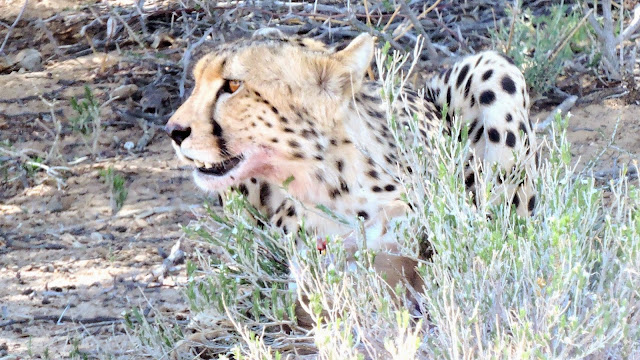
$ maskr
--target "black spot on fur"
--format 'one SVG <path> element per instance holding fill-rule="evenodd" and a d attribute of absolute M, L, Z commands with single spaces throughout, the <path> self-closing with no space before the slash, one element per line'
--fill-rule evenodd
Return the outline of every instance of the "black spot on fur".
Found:
<path fill-rule="evenodd" d="M 504 91 L 512 95 L 516 93 L 516 87 L 514 82 L 508 75 L 504 75 L 501 81 L 501 85 Z"/>
<path fill-rule="evenodd" d="M 317 137 L 317 132 L 313 129 L 304 129 L 301 133 L 301 134 L 304 138 Z"/>
<path fill-rule="evenodd" d="M 382 190 L 383 189 L 378 186 L 374 186 L 371 188 L 373 192 L 381 192 Z"/>
<path fill-rule="evenodd" d="M 477 67 L 482 59 L 483 59 L 483 58 L 482 54 L 478 59 L 474 66 L 475 66 Z"/>
<path fill-rule="evenodd" d="M 534 210 L 536 203 L 536 196 L 534 195 L 529 199 L 528 204 L 528 209 L 530 212 Z"/>
<path fill-rule="evenodd" d="M 289 133 L 294 133 L 294 130 L 288 127 L 286 127 L 282 130 L 284 130 L 284 132 Z"/>
<path fill-rule="evenodd" d="M 341 172 L 342 172 L 344 165 L 344 164 L 343 160 L 337 160 L 336 163 L 336 167 L 340 173 Z"/>
<path fill-rule="evenodd" d="M 267 203 L 271 194 L 271 189 L 268 183 L 265 182 L 260 185 L 259 195 L 260 201 L 261 206 L 266 206 Z"/>
<path fill-rule="evenodd" d="M 345 181 L 341 179 L 340 182 L 340 188 L 343 192 L 348 193 L 349 193 L 349 188 Z"/>
<path fill-rule="evenodd" d="M 386 116 L 382 112 L 371 109 L 368 112 L 369 115 L 377 119 L 383 118 Z"/>
<path fill-rule="evenodd" d="M 476 102 L 475 95 L 472 94 L 471 96 L 470 105 L 472 107 L 474 107 Z"/>
<path fill-rule="evenodd" d="M 257 179 L 256 178 L 252 178 L 250 179 L 251 183 L 256 184 L 257 183 Z"/>
<path fill-rule="evenodd" d="M 384 189 L 389 192 L 394 191 L 396 189 L 395 185 L 391 184 L 387 184 L 389 185 L 386 185 Z"/>
<path fill-rule="evenodd" d="M 500 135 L 497 129 L 495 128 L 490 128 L 488 131 L 488 136 L 490 141 L 495 143 L 499 143 L 500 141 Z"/>
<path fill-rule="evenodd" d="M 299 148 L 300 146 L 300 144 L 295 140 L 289 140 L 288 142 L 289 146 L 290 146 L 294 148 Z"/>
<path fill-rule="evenodd" d="M 329 195 L 331 199 L 335 199 L 337 197 L 341 195 L 340 190 L 335 188 L 329 191 Z"/>
<path fill-rule="evenodd" d="M 445 74 L 444 78 L 444 82 L 445 84 L 448 83 L 452 70 L 450 67 L 450 70 L 449 68 Z"/>
<path fill-rule="evenodd" d="M 274 112 L 277 116 L 279 112 L 278 111 L 275 107 L 272 106 L 271 108 L 272 112 Z"/>
<path fill-rule="evenodd" d="M 479 100 L 481 105 L 491 105 L 495 100 L 495 93 L 491 90 L 486 90 L 481 93 Z"/>
<path fill-rule="evenodd" d="M 526 136 L 527 134 L 527 129 L 525 123 L 521 121 L 519 124 L 519 130 L 523 132 Z"/>
<path fill-rule="evenodd" d="M 290 206 L 287 211 L 287 216 L 292 217 L 296 215 L 296 212 L 294 207 L 292 206 Z"/>
<path fill-rule="evenodd" d="M 475 177 L 474 173 L 469 173 L 465 178 L 465 187 L 468 188 L 472 187 L 474 185 L 475 181 Z"/>
<path fill-rule="evenodd" d="M 276 226 L 279 227 L 282 225 L 282 218 L 279 218 L 276 223 Z"/>
<path fill-rule="evenodd" d="M 517 208 L 518 207 L 520 203 L 520 199 L 517 193 L 515 193 L 512 200 L 512 204 Z"/>
<path fill-rule="evenodd" d="M 484 126 L 482 125 L 478 130 L 474 138 L 474 142 L 473 140 L 474 143 L 480 142 L 479 141 L 483 135 L 484 131 Z"/>
<path fill-rule="evenodd" d="M 245 184 L 240 184 L 238 189 L 242 195 L 243 194 L 246 198 L 247 197 L 249 193 L 248 189 Z"/>
<path fill-rule="evenodd" d="M 506 145 L 512 148 L 514 148 L 516 144 L 516 137 L 514 133 L 512 131 L 508 130 L 507 129 L 506 141 Z"/>
<path fill-rule="evenodd" d="M 465 87 L 464 93 L 464 97 L 467 98 L 469 94 L 472 83 L 473 75 L 471 75 L 467 81 Z M 470 105 L 473 106 L 473 105 L 474 104 Z"/>
<path fill-rule="evenodd" d="M 487 81 L 492 75 L 493 74 L 493 70 L 488 70 L 483 74 L 482 79 L 483 81 Z"/>
<path fill-rule="evenodd" d="M 285 124 L 287 124 L 289 122 L 287 118 L 283 116 L 280 116 L 280 121 Z M 274 107 L 273 109 L 275 109 Z"/>
<path fill-rule="evenodd" d="M 368 173 L 369 176 L 375 179 L 379 179 L 377 171 L 372 169 Z"/>
<path fill-rule="evenodd" d="M 304 154 L 300 152 L 296 152 L 291 155 L 295 158 L 302 159 L 306 158 L 305 157 Z"/>
<path fill-rule="evenodd" d="M 467 63 L 460 71 L 460 72 L 458 75 L 456 82 L 456 87 L 459 88 L 467 75 L 469 70 L 469 66 Z"/>
<path fill-rule="evenodd" d="M 449 107 L 451 104 L 451 89 L 450 86 L 447 90 L 446 101 L 446 103 Z"/>
<path fill-rule="evenodd" d="M 272 138 L 271 141 L 273 143 L 277 143 L 280 141 L 276 138 Z"/>
<path fill-rule="evenodd" d="M 511 122 L 513 119 L 512 115 L 509 113 L 507 113 L 505 117 L 505 119 L 507 122 Z"/>
<path fill-rule="evenodd" d="M 364 219 L 364 220 L 368 220 L 369 218 L 369 216 L 367 212 L 363 211 L 359 211 L 357 214 L 359 218 L 360 217 Z"/>
<path fill-rule="evenodd" d="M 478 119 L 474 119 L 469 126 L 468 131 L 469 136 L 475 129 L 478 124 Z"/>
<path fill-rule="evenodd" d="M 319 161 L 323 161 L 324 159 L 324 157 L 320 155 L 314 155 L 314 158 Z"/>
<path fill-rule="evenodd" d="M 332 139 L 331 138 L 330 143 L 332 146 L 337 146 L 337 142 L 336 139 Z"/>

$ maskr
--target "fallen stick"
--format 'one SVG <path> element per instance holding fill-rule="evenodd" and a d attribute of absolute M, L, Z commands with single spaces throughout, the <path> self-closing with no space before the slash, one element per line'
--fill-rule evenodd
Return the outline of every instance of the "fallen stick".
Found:
<path fill-rule="evenodd" d="M 550 113 L 545 120 L 539 123 L 535 124 L 534 128 L 535 132 L 544 132 L 554 120 L 557 113 L 560 112 L 561 116 L 564 116 L 575 104 L 579 97 L 572 95 L 567 98 Z"/>

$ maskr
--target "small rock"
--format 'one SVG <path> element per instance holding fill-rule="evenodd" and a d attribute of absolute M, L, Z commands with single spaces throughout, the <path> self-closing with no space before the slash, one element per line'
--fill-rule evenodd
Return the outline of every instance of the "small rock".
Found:
<path fill-rule="evenodd" d="M 15 58 L 16 63 L 18 63 L 20 67 L 26 69 L 24 70 L 29 71 L 40 70 L 42 63 L 42 58 L 41 53 L 34 49 L 24 49 L 17 54 Z"/>
<path fill-rule="evenodd" d="M 72 244 L 75 240 L 76 242 L 76 237 L 73 235 L 69 233 L 65 233 L 61 235 L 60 234 L 60 239 L 63 243 L 68 244 Z"/>
<path fill-rule="evenodd" d="M 128 141 L 124 144 L 124 148 L 127 150 L 130 150 L 134 148 L 135 144 L 133 142 L 129 141 Z"/>
<path fill-rule="evenodd" d="M 112 91 L 110 95 L 113 98 L 117 97 L 121 99 L 124 99 L 128 98 L 134 94 L 138 91 L 138 87 L 134 84 L 129 84 L 127 85 L 122 85 Z"/>
<path fill-rule="evenodd" d="M 48 202 L 46 207 L 48 211 L 54 213 L 63 211 L 65 209 L 62 200 L 61 194 L 57 194 L 52 197 L 50 201 Z"/>
<path fill-rule="evenodd" d="M 0 56 L 0 72 L 2 72 L 6 70 L 10 70 L 15 64 L 15 62 L 13 58 L 9 56 Z"/>
<path fill-rule="evenodd" d="M 49 264 L 47 265 L 43 265 L 40 269 L 41 271 L 46 272 L 54 272 L 54 268 L 53 265 Z"/>
<path fill-rule="evenodd" d="M 103 235 L 98 232 L 92 232 L 90 236 L 91 240 L 98 242 L 104 241 L 102 240 L 104 239 Z"/>

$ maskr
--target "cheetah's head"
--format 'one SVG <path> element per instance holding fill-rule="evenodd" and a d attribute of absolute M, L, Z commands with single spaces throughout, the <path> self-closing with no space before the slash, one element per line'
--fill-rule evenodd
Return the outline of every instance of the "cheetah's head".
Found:
<path fill-rule="evenodd" d="M 194 68 L 195 86 L 191 95 L 178 109 L 168 122 L 165 128 L 173 140 L 173 145 L 179 157 L 194 166 L 194 177 L 197 185 L 205 190 L 220 190 L 251 177 L 259 177 L 280 184 L 292 175 L 297 180 L 313 166 L 320 168 L 333 134 L 340 131 L 343 119 L 354 92 L 358 91 L 373 55 L 374 39 L 368 34 L 359 35 L 343 50 L 328 49 L 321 43 L 310 39 L 288 38 L 278 31 L 259 32 L 252 38 L 224 45 L 199 60 Z"/>

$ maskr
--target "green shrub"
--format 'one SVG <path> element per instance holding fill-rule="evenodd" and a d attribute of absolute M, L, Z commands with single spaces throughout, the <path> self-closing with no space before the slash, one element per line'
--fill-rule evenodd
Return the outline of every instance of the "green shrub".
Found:
<path fill-rule="evenodd" d="M 100 111 L 100 105 L 96 100 L 89 86 L 85 85 L 84 90 L 85 97 L 80 102 L 76 97 L 72 97 L 70 101 L 71 108 L 77 113 L 76 116 L 70 118 L 70 122 L 74 131 L 78 131 L 84 135 L 90 135 L 94 130 L 94 124 L 99 117 Z"/>
<path fill-rule="evenodd" d="M 577 28 L 583 15 L 580 10 L 561 3 L 548 6 L 549 15 L 533 16 L 530 9 L 525 9 L 514 17 L 512 8 L 507 9 L 507 18 L 514 22 L 511 26 L 500 26 L 490 31 L 491 37 L 496 49 L 505 53 L 523 70 L 527 83 L 533 91 L 542 94 L 555 85 L 557 77 L 562 73 L 564 61 L 575 58 L 576 53 L 586 51 L 591 45 L 587 32 L 589 28 L 582 24 L 573 35 L 571 31 Z"/>
<path fill-rule="evenodd" d="M 121 175 L 114 172 L 113 166 L 108 168 L 99 170 L 99 174 L 103 179 L 103 180 L 109 187 L 110 199 L 110 203 L 112 210 L 113 214 L 117 213 L 123 206 L 128 194 L 128 190 L 126 188 L 126 179 Z"/>

